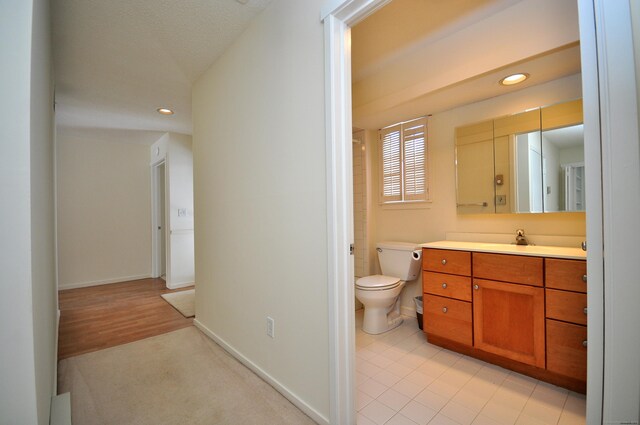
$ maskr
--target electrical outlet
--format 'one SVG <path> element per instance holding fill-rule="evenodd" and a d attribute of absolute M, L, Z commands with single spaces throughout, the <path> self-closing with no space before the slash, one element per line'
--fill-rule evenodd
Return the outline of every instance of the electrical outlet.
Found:
<path fill-rule="evenodd" d="M 496 205 L 506 205 L 506 195 L 496 195 Z"/>
<path fill-rule="evenodd" d="M 270 317 L 267 317 L 267 335 L 272 338 L 274 338 L 275 324 L 274 319 Z"/>

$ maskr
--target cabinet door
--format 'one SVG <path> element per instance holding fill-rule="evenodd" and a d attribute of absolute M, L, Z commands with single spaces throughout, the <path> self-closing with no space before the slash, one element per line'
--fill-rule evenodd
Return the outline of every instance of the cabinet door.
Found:
<path fill-rule="evenodd" d="M 473 302 L 473 308 L 474 346 L 478 349 L 541 368 L 545 368 L 545 341 L 544 292 L 543 288 L 478 279 L 474 279 Z"/>

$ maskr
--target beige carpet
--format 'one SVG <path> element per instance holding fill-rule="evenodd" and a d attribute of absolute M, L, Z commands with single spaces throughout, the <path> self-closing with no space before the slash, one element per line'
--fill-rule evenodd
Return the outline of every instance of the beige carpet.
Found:
<path fill-rule="evenodd" d="M 183 316 L 188 317 L 195 317 L 195 288 L 190 290 L 180 291 L 161 295 L 161 297 L 180 312 Z"/>
<path fill-rule="evenodd" d="M 178 424 L 203 425 L 233 424 L 280 425 L 288 424 L 295 425 L 313 424 L 314 422 L 271 387 L 194 327 L 190 327 L 173 332 L 124 345 L 65 359 L 59 362 L 58 375 L 59 393 L 71 392 L 72 418 L 74 425 Z"/>

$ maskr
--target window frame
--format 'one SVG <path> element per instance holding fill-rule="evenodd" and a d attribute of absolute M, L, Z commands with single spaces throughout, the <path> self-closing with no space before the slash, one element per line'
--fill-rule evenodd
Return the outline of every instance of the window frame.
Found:
<path fill-rule="evenodd" d="M 429 124 L 428 115 L 384 127 L 378 131 L 378 182 L 379 186 L 378 195 L 379 204 L 384 206 L 417 205 L 426 203 L 431 201 L 431 195 L 429 173 Z M 424 127 L 423 134 L 423 160 L 422 164 L 423 172 L 422 178 L 424 190 L 423 194 L 407 194 L 407 173 L 406 142 L 417 139 L 406 134 L 408 130 L 416 127 L 416 125 Z M 391 167 L 394 159 L 385 158 L 385 149 L 388 153 L 389 149 L 384 147 L 386 138 L 390 143 L 397 139 L 398 147 L 392 150 L 399 152 L 399 170 L 397 174 L 399 178 L 399 194 L 392 189 L 390 194 L 385 195 L 385 177 L 393 177 L 394 172 L 385 174 L 385 163 Z M 398 134 L 394 138 L 393 133 Z M 414 187 L 416 178 L 414 178 Z"/>

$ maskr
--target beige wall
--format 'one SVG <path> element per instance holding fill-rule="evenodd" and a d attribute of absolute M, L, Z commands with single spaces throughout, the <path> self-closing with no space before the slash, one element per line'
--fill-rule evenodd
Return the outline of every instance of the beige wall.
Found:
<path fill-rule="evenodd" d="M 149 150 L 148 144 L 128 143 L 126 138 L 92 137 L 91 132 L 81 132 L 63 128 L 57 132 L 57 197 L 59 284 L 60 289 L 149 277 L 151 269 L 151 216 Z"/>
<path fill-rule="evenodd" d="M 201 326 L 226 343 L 240 356 L 270 377 L 319 421 L 326 421 L 329 415 L 329 354 L 328 327 L 324 97 L 324 39 L 319 13 L 324 1 L 276 0 L 261 14 L 215 64 L 196 82 L 193 91 L 196 282 L 196 318 Z M 266 316 L 275 319 L 275 339 L 266 336 Z"/>
<path fill-rule="evenodd" d="M 542 235 L 581 236 L 586 234 L 584 213 L 512 214 L 457 215 L 456 208 L 454 155 L 454 127 L 476 122 L 538 106 L 551 104 L 581 96 L 581 79 L 578 75 L 568 77 L 501 96 L 436 114 L 429 120 L 429 176 L 432 202 L 420 208 L 395 208 L 374 203 L 374 217 L 376 241 L 395 240 L 421 243 L 445 239 L 447 232 L 496 233 L 515 234 L 515 229 L 524 228 L 527 234 Z M 413 296 L 419 295 L 421 290 L 418 281 L 408 285 L 403 294 L 403 306 L 411 309 Z M 373 161 L 373 193 L 377 195 L 378 181 L 377 154 L 369 156 Z"/>

